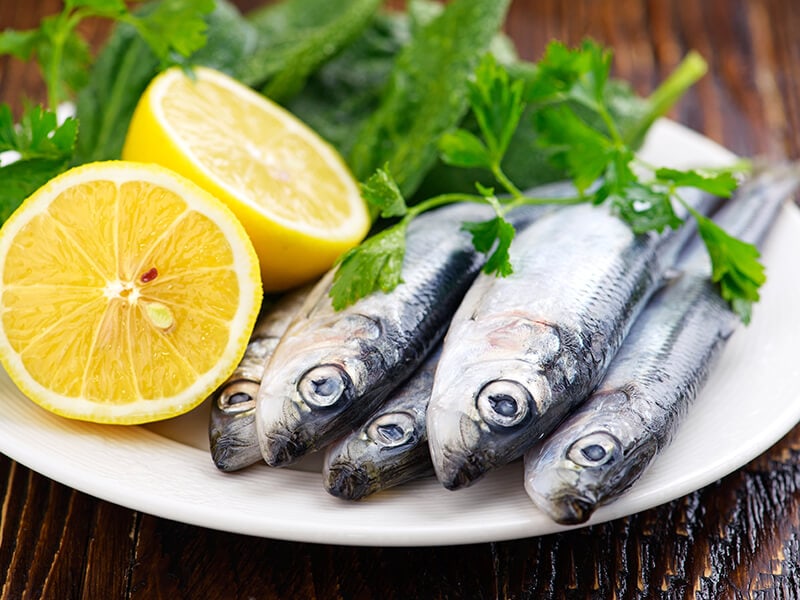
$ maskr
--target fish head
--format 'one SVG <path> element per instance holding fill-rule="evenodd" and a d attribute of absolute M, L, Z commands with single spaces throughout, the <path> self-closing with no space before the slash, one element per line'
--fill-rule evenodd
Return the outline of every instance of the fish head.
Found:
<path fill-rule="evenodd" d="M 525 485 L 529 495 L 539 507 L 558 523 L 572 525 L 586 522 L 599 506 L 618 496 L 636 481 L 657 452 L 657 442 L 652 436 L 640 437 L 633 443 L 625 443 L 624 423 L 620 429 L 611 410 L 607 425 L 595 422 L 590 426 L 582 422 L 584 416 L 580 412 L 566 422 L 552 435 L 531 451 L 526 458 Z"/>
<path fill-rule="evenodd" d="M 440 361 L 428 411 L 427 424 L 430 450 L 437 476 L 447 489 L 456 489 L 470 485 L 488 471 L 516 459 L 545 432 L 553 428 L 556 412 L 548 409 L 554 404 L 555 391 L 548 369 L 562 351 L 558 331 L 546 324 L 517 319 L 500 326 L 488 327 L 488 331 L 471 337 L 474 342 L 459 344 L 458 356 L 445 357 L 446 348 Z"/>
<path fill-rule="evenodd" d="M 209 440 L 212 459 L 217 468 L 226 472 L 238 470 L 259 461 L 261 457 L 256 433 L 255 414 L 256 396 L 259 390 L 260 380 L 243 377 L 233 377 L 220 387 L 211 400 L 209 431 Z"/>
<path fill-rule="evenodd" d="M 256 401 L 256 420 L 259 445 L 263 459 L 271 466 L 283 466 L 326 444 L 342 432 L 337 430 L 337 418 L 357 401 L 373 383 L 374 375 L 381 372 L 382 356 L 374 342 L 382 334 L 379 322 L 367 316 L 354 314 L 333 321 L 329 327 L 318 328 L 313 336 L 297 335 L 290 329 L 276 349 L 266 367 Z"/>
<path fill-rule="evenodd" d="M 323 472 L 323 481 L 328 492 L 335 496 L 351 500 L 360 499 L 377 491 L 405 482 L 430 471 L 430 462 L 428 458 L 424 422 L 424 415 L 416 415 L 406 410 L 378 414 L 355 432 L 331 446 L 327 452 Z"/>

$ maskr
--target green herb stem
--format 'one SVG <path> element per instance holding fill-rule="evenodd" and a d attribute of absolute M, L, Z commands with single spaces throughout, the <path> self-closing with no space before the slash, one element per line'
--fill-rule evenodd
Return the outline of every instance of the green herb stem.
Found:
<path fill-rule="evenodd" d="M 409 207 L 404 219 L 409 221 L 423 212 L 446 205 L 461 202 L 487 203 L 486 198 L 480 195 L 475 194 L 457 193 L 445 193 L 427 199 Z"/>
<path fill-rule="evenodd" d="M 684 94 L 690 87 L 706 74 L 709 65 L 698 52 L 690 51 L 677 67 L 647 99 L 648 110 L 645 116 L 636 127 L 631 130 L 626 143 L 635 146 L 637 141 L 641 140 L 654 122 L 668 111 Z"/>
<path fill-rule="evenodd" d="M 514 198 L 520 198 L 524 197 L 524 193 L 513 183 L 503 170 L 499 162 L 492 165 L 491 171 L 496 179 L 506 190 Z"/>

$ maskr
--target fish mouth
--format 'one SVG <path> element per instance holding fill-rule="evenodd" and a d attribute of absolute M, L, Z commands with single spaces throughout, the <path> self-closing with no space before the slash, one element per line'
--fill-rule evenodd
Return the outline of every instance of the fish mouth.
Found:
<path fill-rule="evenodd" d="M 436 473 L 438 479 L 448 490 L 457 490 L 471 485 L 483 476 L 493 465 L 491 452 L 472 453 L 462 449 L 456 449 L 445 447 L 443 451 L 442 462 Z"/>
<path fill-rule="evenodd" d="M 212 460 L 217 468 L 224 472 L 231 472 L 239 470 L 257 463 L 261 458 L 261 454 L 258 445 L 255 441 L 248 441 L 237 438 L 223 436 L 211 441 L 210 446 L 210 451 Z"/>
<path fill-rule="evenodd" d="M 209 443 L 212 460 L 218 469 L 225 472 L 232 472 L 249 466 L 261 460 L 261 453 L 255 433 L 255 427 L 254 415 L 243 415 L 245 419 L 239 418 L 235 421 L 228 419 L 223 419 L 221 424 L 218 419 L 212 421 L 209 431 Z"/>
<path fill-rule="evenodd" d="M 269 466 L 276 467 L 286 466 L 294 462 L 307 452 L 309 445 L 306 441 L 299 440 L 296 435 L 289 435 L 273 432 L 271 432 L 262 437 L 260 451 L 262 457 Z"/>
<path fill-rule="evenodd" d="M 338 463 L 327 468 L 325 475 L 325 486 L 327 491 L 334 496 L 348 500 L 358 500 L 363 498 L 370 494 L 372 490 L 372 485 L 369 476 L 365 470 L 354 465 Z"/>
<path fill-rule="evenodd" d="M 566 495 L 555 499 L 547 505 L 547 511 L 556 522 L 563 525 L 576 525 L 586 523 L 597 508 L 597 503 L 587 498 L 574 495 Z"/>

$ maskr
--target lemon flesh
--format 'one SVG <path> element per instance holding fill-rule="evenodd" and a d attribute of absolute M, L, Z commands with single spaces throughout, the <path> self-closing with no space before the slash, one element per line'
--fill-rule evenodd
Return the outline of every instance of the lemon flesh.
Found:
<path fill-rule="evenodd" d="M 85 164 L 58 177 L 29 197 L 0 230 L 0 359 L 13 380 L 24 393 L 46 409 L 71 418 L 108 423 L 140 423 L 175 416 L 194 408 L 233 371 L 243 354 L 261 303 L 261 287 L 257 257 L 243 228 L 227 208 L 196 185 L 158 166 L 119 162 Z"/>
<path fill-rule="evenodd" d="M 127 134 L 122 153 L 124 159 L 161 164 L 187 177 L 226 203 L 244 225 L 260 259 L 263 283 L 266 290 L 284 290 L 314 279 L 330 268 L 338 256 L 359 243 L 369 230 L 370 218 L 356 183 L 339 155 L 315 133 L 290 113 L 228 76 L 208 68 L 196 68 L 191 77 L 178 68 L 168 70 L 156 77 L 140 99 Z"/>

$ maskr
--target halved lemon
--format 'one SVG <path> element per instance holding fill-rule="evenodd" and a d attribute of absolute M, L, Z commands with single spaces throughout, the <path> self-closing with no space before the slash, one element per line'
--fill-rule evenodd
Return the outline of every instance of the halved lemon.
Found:
<path fill-rule="evenodd" d="M 309 128 L 290 113 L 244 85 L 221 73 L 207 68 L 196 68 L 189 76 L 177 67 L 162 73 L 153 80 L 139 101 L 130 125 L 122 153 L 124 159 L 161 164 L 187 177 L 226 203 L 238 217 L 250 236 L 260 260 L 264 287 L 268 290 L 288 289 L 318 276 L 330 268 L 339 255 L 359 243 L 369 230 L 370 219 L 357 184 L 338 153 Z"/>
<path fill-rule="evenodd" d="M 230 374 L 241 359 L 260 306 L 262 291 L 257 257 L 242 226 L 227 207 L 194 184 L 160 166 L 121 162 L 107 162 L 82 165 L 55 178 L 28 198 L 0 229 L 0 359 L 13 381 L 30 398 L 48 410 L 67 417 L 104 423 L 141 423 L 175 416 L 194 408 Z"/>

